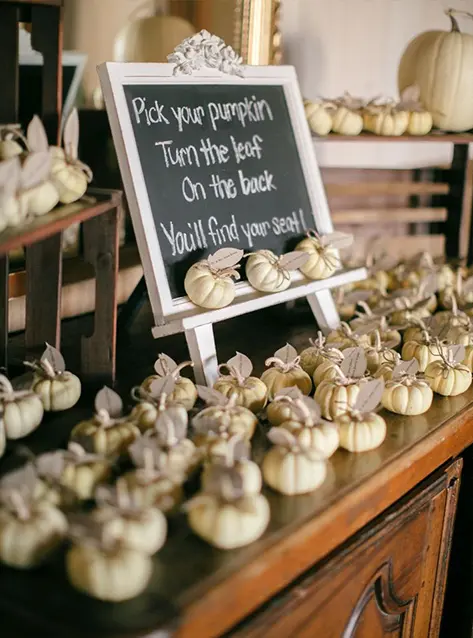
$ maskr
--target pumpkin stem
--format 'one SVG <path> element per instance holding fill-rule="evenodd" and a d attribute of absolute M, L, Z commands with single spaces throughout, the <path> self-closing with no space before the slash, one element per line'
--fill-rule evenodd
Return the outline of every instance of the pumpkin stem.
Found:
<path fill-rule="evenodd" d="M 171 374 L 175 381 L 179 381 L 181 377 L 180 374 L 181 370 L 182 370 L 187 367 L 194 367 L 194 363 L 191 361 L 185 361 L 178 365 L 174 371 Z"/>
<path fill-rule="evenodd" d="M 445 11 L 445 14 L 450 18 L 451 22 L 451 32 L 461 32 L 457 21 L 454 15 L 458 15 L 466 17 L 473 19 L 473 14 L 465 11 L 457 10 L 450 8 Z"/>

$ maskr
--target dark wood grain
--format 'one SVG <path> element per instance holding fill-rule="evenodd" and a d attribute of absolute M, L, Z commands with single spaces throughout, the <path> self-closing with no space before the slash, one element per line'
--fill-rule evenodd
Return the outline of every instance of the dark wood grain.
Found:
<path fill-rule="evenodd" d="M 82 374 L 89 380 L 93 379 L 99 384 L 113 384 L 115 380 L 117 316 L 118 247 L 118 218 L 120 205 L 99 216 L 86 221 L 83 226 L 84 248 L 84 259 L 94 267 L 96 280 L 95 293 L 94 330 L 92 336 L 83 337 L 82 348 Z"/>
<path fill-rule="evenodd" d="M 447 576 L 438 562 L 444 543 L 448 541 L 452 524 L 451 510 L 455 508 L 462 462 L 458 460 L 420 485 L 407 500 L 391 508 L 323 564 L 313 569 L 292 584 L 291 588 L 267 604 L 261 611 L 230 633 L 233 638 L 276 638 L 283 636 L 338 638 L 366 638 L 400 636 L 404 638 L 432 638 L 437 636 L 442 597 L 440 592 Z M 448 558 L 448 550 L 443 554 Z"/>
<path fill-rule="evenodd" d="M 62 271 L 62 237 L 60 233 L 26 248 L 26 279 L 27 283 L 26 298 L 26 320 L 25 341 L 27 352 L 42 350 L 46 342 L 60 349 L 61 305 Z"/>
<path fill-rule="evenodd" d="M 7 254 L 12 250 L 38 242 L 60 232 L 74 223 L 82 222 L 97 216 L 117 206 L 121 195 L 119 191 L 103 191 L 86 196 L 77 202 L 67 205 L 57 207 L 48 214 L 38 217 L 19 227 L 7 229 L 0 234 L 0 256 Z"/>
<path fill-rule="evenodd" d="M 253 545 L 230 552 L 215 550 L 192 534 L 181 514 L 171 522 L 168 542 L 155 558 L 156 576 L 143 598 L 138 598 L 121 630 L 109 607 L 74 594 L 59 566 L 47 568 L 32 579 L 31 574 L 0 570 L 0 609 L 18 620 L 21 608 L 28 607 L 28 617 L 23 618 L 23 626 L 37 632 L 48 626 L 48 636 L 60 636 L 72 617 L 81 619 L 71 636 L 140 636 L 134 611 L 151 599 L 171 601 L 182 613 L 182 626 L 177 635 L 190 638 L 221 635 L 339 547 L 449 459 L 457 455 L 473 442 L 473 389 L 456 398 L 436 398 L 428 414 L 410 418 L 386 414 L 388 425 L 388 438 L 379 449 L 358 456 L 339 450 L 330 461 L 327 481 L 318 491 L 304 496 L 285 497 L 265 488 L 271 507 L 271 523 L 265 535 Z M 315 334 L 316 327 L 305 303 L 289 311 L 281 306 L 217 324 L 215 330 L 219 359 L 225 361 L 237 350 L 250 355 L 255 363 L 255 374 L 261 374 L 265 358 L 287 341 L 301 350 Z M 153 361 L 158 352 L 165 352 L 182 361 L 187 355 L 184 337 L 180 335 L 154 342 L 150 336 L 151 314 L 147 306 L 140 314 L 128 335 L 122 335 L 119 351 L 117 387 L 125 398 L 131 387 L 152 372 Z M 84 402 L 78 409 L 48 419 L 42 428 L 25 441 L 33 450 L 41 451 L 65 444 L 70 429 L 91 410 L 92 399 L 84 397 Z M 77 360 L 77 336 L 89 319 L 64 324 L 63 351 L 74 370 Z M 168 617 L 156 610 L 147 628 L 167 626 Z M 263 437 L 261 432 L 255 444 L 256 459 L 261 459 Z M 0 464 L 0 471 L 14 462 L 11 451 Z M 61 592 L 60 605 L 46 592 L 52 588 Z"/>
<path fill-rule="evenodd" d="M 0 0 L 0 3 L 10 4 L 17 5 L 36 5 L 47 6 L 62 7 L 64 4 L 64 0 Z"/>
<path fill-rule="evenodd" d="M 471 194 L 468 183 L 468 158 L 469 146 L 466 144 L 455 144 L 454 148 L 452 164 L 447 178 L 450 186 L 449 195 L 447 199 L 448 216 L 444 226 L 444 233 L 446 237 L 446 246 L 445 244 L 446 255 L 450 258 L 454 258 L 459 256 L 460 243 L 460 230 L 462 221 L 471 211 Z"/>
<path fill-rule="evenodd" d="M 2 55 L 0 67 L 0 85 L 2 88 L 2 96 L 0 102 L 0 124 L 15 123 L 18 121 L 18 28 L 17 24 L 18 20 L 18 9 L 13 5 L 0 3 L 0 39 Z"/>

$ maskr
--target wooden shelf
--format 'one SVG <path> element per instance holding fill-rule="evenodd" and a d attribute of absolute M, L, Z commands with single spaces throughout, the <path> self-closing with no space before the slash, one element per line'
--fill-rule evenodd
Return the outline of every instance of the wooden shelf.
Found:
<path fill-rule="evenodd" d="M 40 570 L 22 571 L 2 567 L 0 571 L 0 607 L 2 614 L 2 637 L 45 636 L 132 638 L 152 634 L 164 625 L 167 630 L 174 605 L 181 610 L 182 625 L 176 636 L 185 638 L 221 635 L 242 618 L 338 547 L 450 458 L 454 457 L 473 442 L 473 388 L 460 396 L 447 398 L 435 397 L 431 410 L 417 417 L 405 417 L 383 412 L 388 424 L 387 439 L 380 448 L 359 455 L 340 450 L 330 459 L 327 480 L 321 488 L 307 495 L 286 497 L 264 488 L 271 505 L 271 523 L 263 537 L 251 545 L 229 552 L 214 549 L 192 534 L 182 513 L 172 518 L 167 543 L 154 559 L 155 573 L 146 591 L 136 599 L 119 604 L 102 603 L 75 592 L 65 578 L 62 554 L 51 564 Z M 258 376 L 264 368 L 264 358 L 287 340 L 300 350 L 315 333 L 313 320 L 305 322 L 297 313 L 278 308 L 224 322 L 216 327 L 216 338 L 222 345 L 221 360 L 226 360 L 236 349 L 250 354 Z M 148 314 L 141 318 L 119 354 L 119 392 L 128 397 L 130 388 L 151 372 L 156 347 L 151 338 L 152 317 Z M 43 426 L 22 442 L 36 453 L 64 445 L 73 426 L 91 413 L 92 399 L 85 394 L 81 406 L 61 414 L 49 415 Z M 178 361 L 186 357 L 184 339 L 177 336 L 159 343 L 161 348 Z M 255 459 L 260 462 L 265 446 L 262 427 L 254 443 Z M 70 333 L 66 340 L 72 343 L 82 329 L 82 320 L 68 323 Z M 10 451 L 0 462 L 1 472 L 11 468 L 14 460 Z"/>
<path fill-rule="evenodd" d="M 0 0 L 0 4 L 5 3 L 9 4 L 28 5 L 38 5 L 53 6 L 62 7 L 64 3 L 64 0 Z"/>
<path fill-rule="evenodd" d="M 351 136 L 332 133 L 324 137 L 313 135 L 314 142 L 332 142 L 336 141 L 341 142 L 376 142 L 380 143 L 385 142 L 433 142 L 440 143 L 465 144 L 473 143 L 473 132 L 459 133 L 444 133 L 439 131 L 423 136 L 413 136 L 409 135 L 395 136 L 382 136 L 364 132 L 357 136 Z"/>
<path fill-rule="evenodd" d="M 10 251 L 42 241 L 59 233 L 73 224 L 86 221 L 100 215 L 120 202 L 120 191 L 115 191 L 110 196 L 110 191 L 102 193 L 98 190 L 89 192 L 83 199 L 71 204 L 57 207 L 48 214 L 35 218 L 30 222 L 15 228 L 8 228 L 0 234 L 0 257 L 7 255 Z"/>

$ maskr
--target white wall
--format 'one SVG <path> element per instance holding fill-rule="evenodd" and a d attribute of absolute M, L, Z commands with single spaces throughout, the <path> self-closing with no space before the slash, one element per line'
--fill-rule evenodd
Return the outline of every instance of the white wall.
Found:
<path fill-rule="evenodd" d="M 473 0 L 283 0 L 282 29 L 286 62 L 296 66 L 303 95 L 309 98 L 338 96 L 347 90 L 355 96 L 397 95 L 397 67 L 403 50 L 410 39 L 422 31 L 434 29 L 449 30 L 450 21 L 442 12 L 453 5 L 457 9 L 473 12 Z M 427 143 L 355 143 L 321 142 L 316 144 L 319 163 L 326 166 L 349 166 L 381 168 L 409 167 L 446 164 L 451 160 L 451 145 Z M 473 21 L 461 18 L 460 25 L 463 30 L 473 33 Z"/>

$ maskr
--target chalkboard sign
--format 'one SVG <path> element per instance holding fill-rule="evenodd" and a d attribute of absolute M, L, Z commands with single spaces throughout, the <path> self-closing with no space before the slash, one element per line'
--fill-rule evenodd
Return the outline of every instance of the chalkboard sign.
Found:
<path fill-rule="evenodd" d="M 312 210 L 283 87 L 267 85 L 208 85 L 196 87 L 191 85 L 139 85 L 125 85 L 124 90 L 156 231 L 172 296 L 179 297 L 185 294 L 183 284 L 185 273 L 192 264 L 223 246 L 231 245 L 249 251 L 268 249 L 280 254 L 291 250 L 307 229 L 314 227 Z"/>

